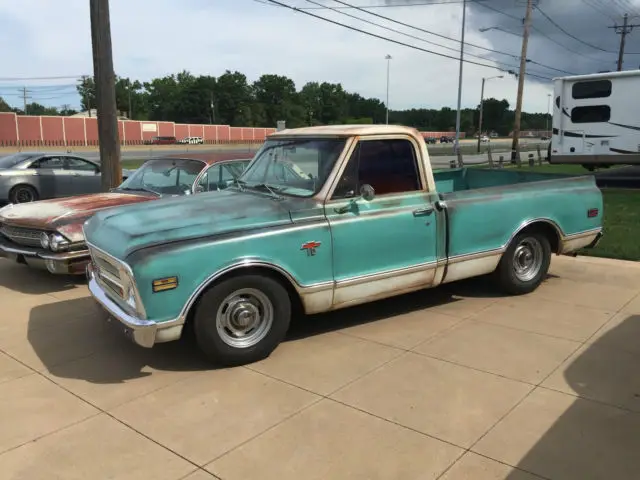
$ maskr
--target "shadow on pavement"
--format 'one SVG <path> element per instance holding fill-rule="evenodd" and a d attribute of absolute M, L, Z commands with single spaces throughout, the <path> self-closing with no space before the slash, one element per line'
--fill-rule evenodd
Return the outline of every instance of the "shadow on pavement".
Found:
<path fill-rule="evenodd" d="M 187 337 L 180 341 L 160 344 L 151 349 L 139 347 L 124 337 L 116 322 L 106 322 L 107 316 L 90 296 L 31 308 L 28 328 L 27 339 L 39 359 L 49 372 L 57 377 L 81 379 L 91 383 L 114 384 L 148 376 L 154 374 L 149 368 L 160 371 L 187 372 L 213 369 L 214 367 L 202 358 L 191 338 Z"/>
<path fill-rule="evenodd" d="M 517 467 L 553 480 L 613 480 L 634 480 L 640 478 L 640 378 L 639 370 L 640 360 L 640 316 L 634 315 L 627 318 L 581 352 L 564 371 L 564 378 L 571 390 L 582 398 L 576 398 L 519 463 Z M 515 470 L 507 479 L 514 480 L 521 478 Z M 550 409 L 554 406 L 542 405 L 538 410 Z M 524 431 L 529 425 L 522 425 Z"/>
<path fill-rule="evenodd" d="M 180 341 L 160 344 L 151 349 L 139 347 L 125 338 L 116 322 L 107 322 L 105 313 L 89 296 L 35 307 L 31 310 L 27 336 L 29 342 L 42 364 L 55 376 L 66 378 L 78 378 L 94 383 L 121 383 L 125 381 L 151 375 L 147 368 L 163 371 L 195 371 L 216 368 L 201 357 L 192 335 L 184 335 Z M 460 301 L 462 296 L 494 298 L 502 295 L 492 286 L 480 279 L 446 285 L 435 289 L 430 289 L 333 312 L 294 319 L 286 340 L 298 339 L 419 310 L 425 310 L 443 304 Z"/>
<path fill-rule="evenodd" d="M 76 288 L 77 286 L 86 284 L 86 279 L 84 275 L 73 276 L 69 275 L 54 275 L 45 270 L 33 268 L 12 262 L 4 259 L 0 259 L 2 271 L 0 278 L 0 286 L 21 293 L 33 295 L 57 293 Z"/>

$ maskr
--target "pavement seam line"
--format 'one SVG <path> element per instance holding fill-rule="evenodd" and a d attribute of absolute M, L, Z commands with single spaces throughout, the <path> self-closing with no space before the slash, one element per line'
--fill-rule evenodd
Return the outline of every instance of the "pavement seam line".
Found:
<path fill-rule="evenodd" d="M 1 350 L 4 353 L 31 370 L 36 374 L 83 402 L 96 409 L 101 413 L 103 413 L 123 426 L 137 433 L 148 440 L 171 453 L 177 456 L 196 467 L 200 467 L 199 465 L 175 451 L 138 430 L 119 419 L 109 412 L 101 408 L 58 383 L 51 378 L 44 375 L 44 373 L 34 369 L 20 360 Z M 69 425 L 62 428 L 64 429 L 69 427 Z M 145 394 L 139 398 L 146 396 Z"/>

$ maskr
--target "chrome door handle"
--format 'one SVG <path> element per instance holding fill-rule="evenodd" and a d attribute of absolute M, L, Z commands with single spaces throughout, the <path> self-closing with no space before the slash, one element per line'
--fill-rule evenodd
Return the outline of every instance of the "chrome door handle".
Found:
<path fill-rule="evenodd" d="M 430 215 L 434 210 L 434 208 L 430 206 L 431 207 L 427 207 L 419 209 L 413 211 L 413 215 L 417 217 L 417 216 L 421 216 Z"/>

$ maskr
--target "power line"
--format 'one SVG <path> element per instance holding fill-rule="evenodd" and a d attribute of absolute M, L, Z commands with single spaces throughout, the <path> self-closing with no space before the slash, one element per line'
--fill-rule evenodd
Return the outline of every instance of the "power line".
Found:
<path fill-rule="evenodd" d="M 433 32 L 402 22 L 396 20 L 376 13 L 365 10 L 360 7 L 355 7 L 348 3 L 341 0 L 332 0 L 335 2 L 347 6 L 352 7 L 369 14 L 403 26 L 427 33 L 433 35 L 435 35 L 448 40 L 460 43 L 461 41 L 457 39 Z M 480 46 L 465 41 L 465 46 L 470 46 L 476 48 L 485 50 L 494 53 L 496 53 L 511 57 L 519 60 L 520 56 Z M 528 60 L 531 63 L 553 70 L 563 73 L 575 74 L 574 73 L 546 65 L 539 62 Z M 486 57 L 470 54 L 466 55 L 472 56 L 486 60 L 491 60 Z M 482 4 L 474 0 L 474 4 L 480 5 Z M 517 68 L 513 66 L 509 65 L 510 67 Z"/>
<path fill-rule="evenodd" d="M 323 6 L 321 8 L 335 11 L 335 12 L 348 17 L 404 36 L 432 45 L 453 51 L 458 52 L 458 49 L 444 45 L 424 39 L 424 38 L 409 34 L 393 28 L 353 15 L 343 11 L 338 10 L 339 7 Z M 573 74 L 574 73 L 564 70 L 558 69 L 544 65 L 533 61 L 529 62 L 563 73 Z M 466 53 L 466 56 L 492 61 L 493 59 L 470 53 Z M 508 64 L 501 62 L 495 62 L 506 67 L 513 68 L 518 68 L 517 66 Z M 305 0 L 315 5 L 323 5 L 313 0 Z"/>
<path fill-rule="evenodd" d="M 582 0 L 583 4 L 584 3 L 598 13 L 607 16 L 613 20 L 615 20 L 615 17 L 611 15 L 608 10 L 607 10 L 600 6 L 600 4 L 596 3 L 596 0 Z"/>
<path fill-rule="evenodd" d="M 72 76 L 62 76 L 40 77 L 0 77 L 0 81 L 33 81 L 46 80 L 69 79 L 78 79 L 84 76 L 82 75 L 74 75 Z"/>
<path fill-rule="evenodd" d="M 590 57 L 580 52 L 574 50 L 568 47 L 564 44 L 554 39 L 533 25 L 531 25 L 531 29 L 543 37 L 570 52 L 585 58 L 594 62 L 599 62 L 600 64 L 601 60 Z M 496 8 L 484 2 L 481 2 L 476 0 L 472 0 L 474 4 L 490 10 L 496 13 L 504 15 L 521 23 L 522 19 L 513 15 L 511 15 Z"/>
<path fill-rule="evenodd" d="M 592 44 L 585 41 L 568 32 L 561 26 L 557 23 L 542 10 L 539 6 L 535 6 L 539 13 L 545 18 L 560 31 L 571 38 L 591 48 L 607 53 L 616 53 Z"/>
<path fill-rule="evenodd" d="M 388 8 L 414 7 L 419 6 L 444 5 L 452 4 L 459 4 L 464 3 L 464 0 L 435 0 L 430 2 L 395 4 L 386 4 L 350 6 L 334 7 L 340 9 L 348 9 L 365 8 L 369 9 Z M 320 9 L 328 7 L 297 7 L 303 10 L 313 10 Z M 261 1 L 258 3 L 266 3 Z"/>
<path fill-rule="evenodd" d="M 264 0 L 273 4 L 322 20 L 369 36 L 410 48 L 445 58 L 453 59 L 459 62 L 458 58 L 445 54 L 422 48 L 370 32 L 335 21 L 296 7 L 274 0 Z M 504 71 L 504 70 L 494 65 L 486 64 L 469 60 L 463 60 L 464 62 L 497 70 Z M 546 80 L 553 80 L 549 77 L 534 74 L 526 74 L 534 77 Z"/>

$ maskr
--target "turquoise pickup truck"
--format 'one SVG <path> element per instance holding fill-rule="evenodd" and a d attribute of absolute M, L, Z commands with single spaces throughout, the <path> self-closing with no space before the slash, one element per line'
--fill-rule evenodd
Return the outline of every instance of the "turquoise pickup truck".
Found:
<path fill-rule="evenodd" d="M 200 348 L 214 362 L 229 366 L 253 362 L 267 357 L 285 337 L 293 311 L 316 314 L 490 273 L 506 294 L 525 294 L 536 289 L 546 277 L 552 254 L 565 254 L 596 245 L 602 234 L 603 198 L 592 176 L 571 177 L 518 171 L 514 169 L 454 169 L 432 172 L 425 142 L 415 129 L 397 126 L 360 126 L 348 125 L 283 130 L 268 137 L 243 174 L 226 190 L 99 211 L 83 225 L 92 260 L 87 269 L 90 292 L 135 342 L 144 347 L 179 339 L 187 325 L 192 328 Z"/>

